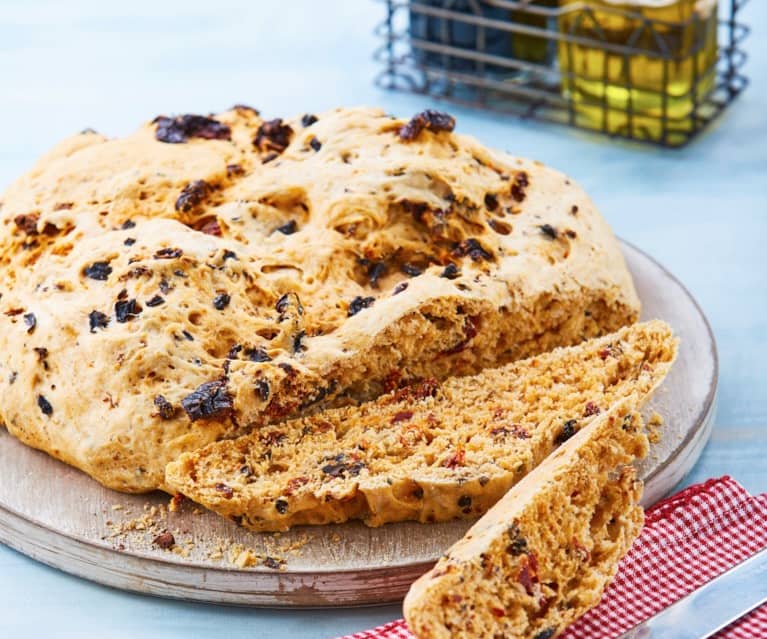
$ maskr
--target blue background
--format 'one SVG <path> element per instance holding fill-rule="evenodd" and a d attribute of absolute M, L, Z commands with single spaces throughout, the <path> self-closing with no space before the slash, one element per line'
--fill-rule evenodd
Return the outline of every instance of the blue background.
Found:
<path fill-rule="evenodd" d="M 253 104 L 267 117 L 319 111 L 340 105 L 379 105 L 394 113 L 406 116 L 433 104 L 426 98 L 380 92 L 371 82 L 378 69 L 370 56 L 377 44 L 371 31 L 383 14 L 383 5 L 367 0 L 211 2 L 0 1 L 0 191 L 57 140 L 89 126 L 111 135 L 126 135 L 141 122 L 159 113 L 216 111 L 238 102 Z M 668 151 L 609 142 L 571 130 L 454 108 L 459 130 L 518 155 L 533 157 L 572 174 L 593 197 L 618 234 L 650 253 L 677 275 L 696 296 L 711 321 L 718 341 L 721 364 L 719 413 L 711 442 L 687 483 L 731 473 L 751 491 L 767 491 L 767 282 L 767 45 L 767 2 L 756 0 L 742 14 L 755 30 L 747 46 L 752 57 L 747 70 L 754 83 L 707 135 L 682 151 Z M 325 638 L 366 628 L 401 615 L 397 607 L 301 612 L 264 611 L 179 603 L 118 592 L 57 572 L 0 545 L 0 637 L 102 637 L 111 638 L 286 637 Z"/>

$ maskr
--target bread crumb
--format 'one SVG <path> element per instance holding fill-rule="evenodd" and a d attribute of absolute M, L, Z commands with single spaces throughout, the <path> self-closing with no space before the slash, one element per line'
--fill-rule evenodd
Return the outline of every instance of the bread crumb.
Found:
<path fill-rule="evenodd" d="M 663 417 L 657 412 L 654 411 L 647 422 L 647 432 L 650 443 L 655 444 L 659 443 L 662 438 L 661 426 L 663 425 L 664 421 Z"/>

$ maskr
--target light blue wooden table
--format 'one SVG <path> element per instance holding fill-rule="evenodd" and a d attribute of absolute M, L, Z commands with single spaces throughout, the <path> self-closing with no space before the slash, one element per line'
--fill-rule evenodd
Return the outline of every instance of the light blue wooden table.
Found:
<path fill-rule="evenodd" d="M 406 116 L 431 103 L 419 97 L 382 93 L 373 87 L 372 30 L 383 8 L 367 0 L 208 2 L 7 1 L 0 0 L 0 190 L 58 139 L 89 126 L 112 135 L 126 134 L 141 121 L 160 113 L 216 111 L 241 101 L 257 107 L 267 116 L 319 111 L 338 105 L 373 104 Z M 719 407 L 713 438 L 687 483 L 725 474 L 733 475 L 752 491 L 767 491 L 767 44 L 767 1 L 755 0 L 743 13 L 756 30 L 749 43 L 753 84 L 709 134 L 683 151 L 664 151 L 610 143 L 563 129 L 453 108 L 460 130 L 517 154 L 538 159 L 573 174 L 593 197 L 619 234 L 656 257 L 686 284 L 706 311 L 718 339 L 721 368 Z M 400 615 L 396 607 L 338 611 L 286 612 L 229 608 L 171 602 L 114 591 L 56 572 L 0 545 L 0 638 L 35 637 L 173 638 L 238 637 L 323 639 L 388 621 Z"/>

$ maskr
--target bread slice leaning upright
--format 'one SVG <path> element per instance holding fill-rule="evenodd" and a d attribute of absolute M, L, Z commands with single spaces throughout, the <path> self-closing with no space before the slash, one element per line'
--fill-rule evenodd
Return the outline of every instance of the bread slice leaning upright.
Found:
<path fill-rule="evenodd" d="M 502 638 L 507 639 L 552 639 L 590 608 L 595 606 L 643 524 L 643 512 L 639 504 L 642 487 L 630 462 L 647 454 L 648 442 L 640 415 L 634 410 L 641 398 L 632 395 L 588 425 L 515 486 L 444 555 L 433 569 L 414 582 L 403 604 L 407 624 L 418 639 Z"/>
<path fill-rule="evenodd" d="M 480 516 L 556 448 L 624 398 L 635 397 L 637 405 L 644 401 L 662 381 L 676 356 L 676 342 L 669 327 L 660 320 L 629 326 L 613 334 L 470 376 L 441 382 L 429 380 L 394 391 L 370 403 L 334 410 L 264 428 L 238 439 L 219 442 L 182 456 L 166 468 L 166 482 L 170 487 L 214 511 L 254 530 L 284 530 L 293 525 L 335 523 L 357 518 L 372 526 L 403 520 L 433 522 Z"/>

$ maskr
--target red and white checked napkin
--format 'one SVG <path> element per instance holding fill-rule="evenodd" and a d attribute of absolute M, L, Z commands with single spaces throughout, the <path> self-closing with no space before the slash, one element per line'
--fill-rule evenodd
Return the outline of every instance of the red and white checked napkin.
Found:
<path fill-rule="evenodd" d="M 657 504 L 647 511 L 645 527 L 627 555 L 620 563 L 618 573 L 597 607 L 588 612 L 562 635 L 562 639 L 612 639 L 668 606 L 713 578 L 767 546 L 767 494 L 752 496 L 737 482 L 727 476 L 692 486 Z M 715 635 L 713 639 L 767 639 L 767 603 Z M 342 639 L 415 639 L 402 619 L 377 628 L 347 636 Z"/>

